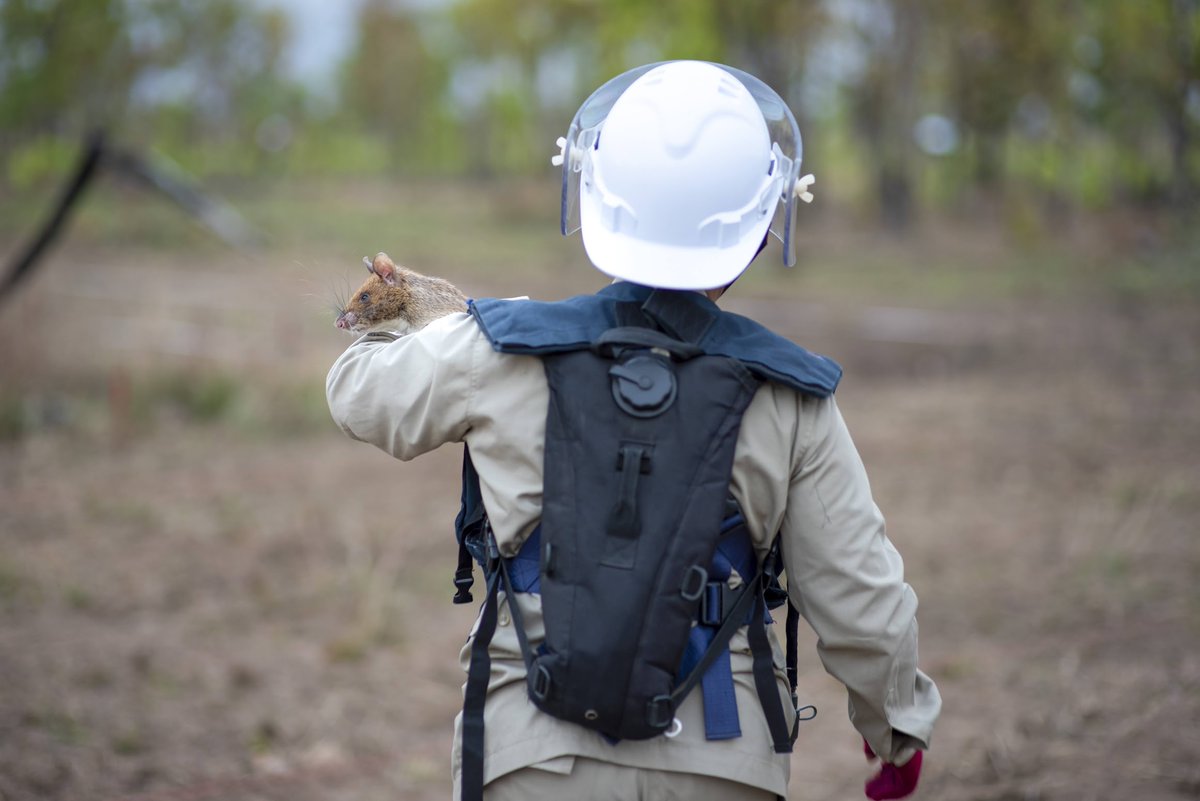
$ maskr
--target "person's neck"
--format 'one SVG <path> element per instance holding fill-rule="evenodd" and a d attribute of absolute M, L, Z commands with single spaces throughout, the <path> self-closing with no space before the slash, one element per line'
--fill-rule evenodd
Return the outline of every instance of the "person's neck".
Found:
<path fill-rule="evenodd" d="M 727 286 L 703 290 L 693 290 L 702 294 L 715 303 L 725 292 L 729 288 L 728 284 Z M 612 284 L 620 283 L 624 282 L 624 279 L 614 278 Z"/>

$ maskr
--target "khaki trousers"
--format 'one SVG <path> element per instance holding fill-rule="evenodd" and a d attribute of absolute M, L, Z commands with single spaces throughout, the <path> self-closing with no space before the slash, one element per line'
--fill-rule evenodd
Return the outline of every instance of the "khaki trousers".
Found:
<path fill-rule="evenodd" d="M 553 770 L 531 767 L 518 770 L 500 777 L 487 784 L 484 789 L 484 801 L 537 801 L 541 799 L 565 799 L 569 801 L 775 801 L 776 796 L 768 791 L 716 777 L 693 774 L 627 767 L 576 756 L 568 772 L 560 772 L 557 764 Z"/>

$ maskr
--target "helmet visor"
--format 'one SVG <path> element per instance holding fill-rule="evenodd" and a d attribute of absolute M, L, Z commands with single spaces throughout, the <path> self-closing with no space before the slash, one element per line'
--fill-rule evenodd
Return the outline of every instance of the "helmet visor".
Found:
<path fill-rule="evenodd" d="M 783 263 L 791 267 L 795 262 L 795 250 L 793 240 L 796 195 L 794 189 L 800 173 L 802 158 L 802 140 L 794 115 L 780 96 L 762 81 L 743 71 L 722 64 L 712 64 L 739 80 L 752 96 L 764 118 L 776 155 L 775 168 L 780 171 L 781 192 L 769 230 L 782 243 Z M 562 167 L 560 230 L 565 237 L 581 228 L 579 203 L 581 176 L 585 160 L 596 146 L 602 128 L 615 102 L 634 81 L 651 70 L 670 62 L 659 62 L 634 68 L 613 78 L 594 91 L 576 112 L 561 147 Z"/>

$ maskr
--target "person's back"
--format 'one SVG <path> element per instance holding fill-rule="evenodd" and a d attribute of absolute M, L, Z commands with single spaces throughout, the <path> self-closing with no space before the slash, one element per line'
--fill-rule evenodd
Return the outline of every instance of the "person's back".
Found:
<path fill-rule="evenodd" d="M 542 520 L 547 480 L 547 411 L 552 397 L 542 356 L 578 346 L 611 308 L 644 304 L 656 288 L 668 290 L 709 321 L 698 346 L 744 365 L 760 382 L 740 420 L 728 483 L 749 534 L 751 561 L 726 573 L 731 591 L 750 578 L 779 538 L 791 601 L 817 632 L 825 668 L 848 687 L 853 722 L 876 753 L 906 769 L 885 768 L 884 779 L 900 781 L 888 795 L 876 784 L 873 797 L 901 797 L 912 785 L 940 703 L 935 686 L 916 668 L 915 596 L 904 581 L 901 559 L 886 538 L 862 465 L 832 397 L 840 372 L 835 366 L 717 308 L 713 302 L 761 250 L 780 197 L 786 197 L 782 220 L 789 222 L 796 190 L 800 191 L 797 132 L 791 160 L 768 135 L 761 109 L 780 100 L 750 76 L 713 65 L 679 62 L 618 77 L 581 108 L 564 147 L 564 232 L 569 232 L 576 178 L 585 245 L 596 267 L 620 280 L 589 300 L 546 305 L 484 301 L 405 337 L 359 340 L 332 367 L 327 386 L 331 412 L 347 433 L 407 460 L 450 441 L 467 443 L 499 556 L 516 560 Z M 505 798 L 765 798 L 786 795 L 790 759 L 765 713 L 760 676 L 756 687 L 751 625 L 732 635 L 726 660 L 705 669 L 705 690 L 690 693 L 675 711 L 670 735 L 620 741 L 546 713 L 532 702 L 520 634 L 528 652 L 544 642 L 541 596 L 516 586 L 517 617 L 501 597 L 495 615 L 482 718 L 456 726 L 454 757 L 455 794 Z M 789 732 L 796 717 L 781 647 L 771 635 L 771 665 Z M 470 666 L 473 638 L 462 651 L 464 669 Z M 541 557 L 534 553 L 532 575 L 537 576 Z"/>

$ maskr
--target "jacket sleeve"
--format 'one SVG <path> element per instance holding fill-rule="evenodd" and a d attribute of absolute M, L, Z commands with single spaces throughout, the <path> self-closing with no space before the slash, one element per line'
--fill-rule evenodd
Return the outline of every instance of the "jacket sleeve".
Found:
<path fill-rule="evenodd" d="M 487 346 L 474 321 L 465 314 L 456 314 L 437 320 L 418 332 L 402 336 L 369 334 L 356 341 L 333 364 L 326 382 L 327 399 L 332 417 L 348 436 L 372 444 L 398 458 L 406 461 L 448 442 L 461 441 L 470 427 L 471 395 L 474 385 L 475 349 Z"/>
<path fill-rule="evenodd" d="M 916 749 L 926 749 L 942 703 L 936 686 L 918 667 L 917 597 L 904 579 L 902 558 L 885 534 L 884 519 L 873 500 L 865 469 L 834 400 L 806 400 L 811 427 L 798 438 L 799 453 L 791 479 L 783 527 L 785 559 L 791 598 L 817 634 L 819 655 L 826 670 L 847 688 L 850 720 L 877 754 L 887 762 L 904 763 Z"/>

